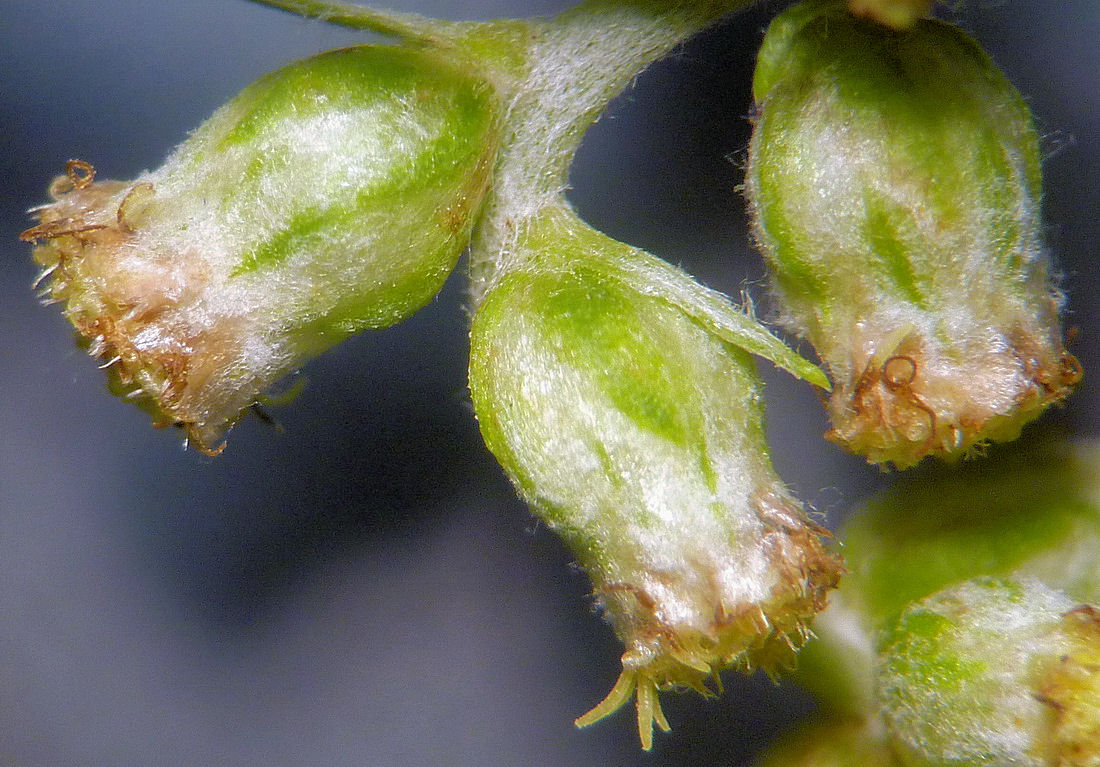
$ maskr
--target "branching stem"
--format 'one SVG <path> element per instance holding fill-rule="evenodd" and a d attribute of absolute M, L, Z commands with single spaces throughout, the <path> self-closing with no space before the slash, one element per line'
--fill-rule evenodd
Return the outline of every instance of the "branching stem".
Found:
<path fill-rule="evenodd" d="M 646 67 L 722 16 L 749 4 L 750 0 L 590 0 L 552 19 L 531 22 L 526 54 L 526 68 L 513 90 L 506 117 L 506 131 L 498 155 L 494 184 L 482 221 L 470 247 L 471 296 L 476 304 L 511 257 L 512 247 L 527 221 L 546 208 L 562 204 L 571 162 L 584 134 L 606 108 Z"/>
<path fill-rule="evenodd" d="M 523 21 L 450 22 L 330 0 L 250 0 L 254 2 L 330 23 L 398 37 L 405 41 L 457 50 L 496 83 L 505 106 L 504 129 L 494 174 L 494 184 L 470 250 L 471 296 L 476 304 L 511 257 L 513 243 L 529 221 L 542 210 L 563 204 L 569 168 L 583 135 L 611 101 L 646 67 L 722 16 L 749 4 L 752 0 L 588 0 L 554 18 Z"/>

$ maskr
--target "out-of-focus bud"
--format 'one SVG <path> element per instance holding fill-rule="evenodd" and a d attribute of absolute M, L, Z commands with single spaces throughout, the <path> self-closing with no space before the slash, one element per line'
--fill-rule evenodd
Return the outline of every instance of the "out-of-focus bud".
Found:
<path fill-rule="evenodd" d="M 911 603 L 960 582 L 983 576 L 1023 576 L 1035 578 L 1079 601 L 1100 604 L 1100 444 L 1093 442 L 1070 444 L 1041 430 L 1009 445 L 994 446 L 986 458 L 951 467 L 933 463 L 916 468 L 893 487 L 860 504 L 840 533 L 849 572 L 827 610 L 815 622 L 816 641 L 801 654 L 798 680 L 833 706 L 859 712 L 870 706 L 875 636 Z"/>
<path fill-rule="evenodd" d="M 886 726 L 905 763 L 920 767 L 988 764 L 1027 767 L 1093 767 L 1100 762 L 1100 609 L 1080 604 L 1034 580 L 977 579 L 940 592 L 908 608 L 884 636 L 879 669 L 879 695 Z"/>
<path fill-rule="evenodd" d="M 766 751 L 760 759 L 754 763 L 757 767 L 899 767 L 900 764 L 886 740 L 880 724 L 872 718 L 826 716 L 802 725 Z"/>
<path fill-rule="evenodd" d="M 867 17 L 887 26 L 899 30 L 907 29 L 919 19 L 929 16 L 933 4 L 931 0 L 848 0 L 848 8 L 854 15 Z"/>
<path fill-rule="evenodd" d="M 45 242 L 33 254 L 51 278 L 48 295 L 66 303 L 66 314 L 95 355 L 106 362 L 114 390 L 152 411 L 157 425 L 180 425 L 199 449 L 216 453 L 223 434 L 271 383 L 351 333 L 394 324 L 427 302 L 439 289 L 465 246 L 489 180 L 498 129 L 496 96 L 492 87 L 461 62 L 424 47 L 364 46 L 323 53 L 263 77 L 214 114 L 160 168 L 129 183 L 93 180 L 92 166 L 74 161 L 50 190 L 55 202 L 38 210 L 40 222 L 22 238 Z"/>
<path fill-rule="evenodd" d="M 954 26 L 926 18 L 899 32 L 850 15 L 842 3 L 818 2 L 797 5 L 773 23 L 761 49 L 754 85 L 758 111 L 746 178 L 757 240 L 770 265 L 777 297 L 787 325 L 814 344 L 836 386 L 828 406 L 833 426 L 827 437 L 874 462 L 908 467 L 928 454 L 954 458 L 987 441 L 1015 439 L 1023 425 L 1069 393 L 1082 375 L 1077 361 L 1065 351 L 1058 316 L 1063 297 L 1054 286 L 1040 236 L 1040 155 L 1029 111 L 1020 96 L 975 42 Z"/>
<path fill-rule="evenodd" d="M 656 691 L 686 686 L 707 694 L 706 681 L 726 667 L 779 669 L 808 638 L 807 621 L 822 608 L 841 571 L 838 560 L 824 550 L 816 527 L 776 476 L 768 456 L 758 379 L 749 354 L 725 341 L 666 296 L 659 283 L 639 278 L 657 259 L 609 239 L 563 211 L 537 218 L 516 246 L 514 261 L 487 293 L 474 318 L 471 337 L 470 388 L 484 439 L 533 510 L 564 538 L 592 581 L 597 602 L 626 646 L 621 677 L 606 699 L 576 723 L 584 727 L 610 714 L 636 695 L 639 731 L 644 749 L 651 746 L 653 722 L 667 730 Z"/>
<path fill-rule="evenodd" d="M 1100 603 L 1100 445 L 1089 443 L 1070 445 L 1056 439 L 1028 439 L 1025 443 L 1001 448 L 989 459 L 948 469 L 930 465 L 864 504 L 844 528 L 843 538 L 850 567 L 850 602 L 879 626 L 895 617 L 909 603 L 961 581 L 984 575 L 1028 575 L 1083 601 Z"/>

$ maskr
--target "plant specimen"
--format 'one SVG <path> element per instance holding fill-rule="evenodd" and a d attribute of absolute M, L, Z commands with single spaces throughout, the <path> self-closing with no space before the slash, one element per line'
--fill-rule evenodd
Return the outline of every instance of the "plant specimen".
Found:
<path fill-rule="evenodd" d="M 625 645 L 622 675 L 606 699 L 576 721 L 586 727 L 635 697 L 641 745 L 651 748 L 653 724 L 668 730 L 657 691 L 685 687 L 710 695 L 725 668 L 780 670 L 790 666 L 845 570 L 820 529 L 775 474 L 768 455 L 754 354 L 831 395 L 832 439 L 873 460 L 905 468 L 931 454 L 956 459 L 991 440 L 1007 440 L 1074 387 L 1081 371 L 1063 344 L 1059 295 L 1038 238 L 1039 160 L 1034 128 L 1021 98 L 971 40 L 954 27 L 927 19 L 922 2 L 807 2 L 777 18 L 765 40 L 755 82 L 758 111 L 746 182 L 758 241 L 771 265 L 782 318 L 813 344 L 832 379 L 784 344 L 751 314 L 662 260 L 603 235 L 579 219 L 564 197 L 570 161 L 587 129 L 640 70 L 745 1 L 591 0 L 547 21 L 448 22 L 312 0 L 265 0 L 266 4 L 397 38 L 394 44 L 351 47 L 294 63 L 256 82 L 214 115 L 157 170 L 129 182 L 98 181 L 90 164 L 72 161 L 29 231 L 49 297 L 61 302 L 89 351 L 106 366 L 114 391 L 150 411 L 157 425 L 181 427 L 196 448 L 216 455 L 230 425 L 259 406 L 277 380 L 350 334 L 399 322 L 431 299 L 467 247 L 471 317 L 470 391 L 485 441 L 532 509 L 565 539 L 593 582 L 595 600 Z M 1072 716 L 1050 758 L 1093 759 L 1090 708 L 1047 696 Z M 1095 633 L 1084 628 L 1067 676 L 1088 705 Z M 1090 615 L 1092 592 L 1032 599 L 1040 615 Z M 936 738 L 898 735 L 868 746 L 910 761 L 943 756 L 923 752 Z M 872 695 L 853 693 L 852 733 L 903 720 L 890 707 L 868 714 Z M 905 617 L 887 636 L 885 665 L 911 632 Z M 887 630 L 871 619 L 867 636 Z"/>

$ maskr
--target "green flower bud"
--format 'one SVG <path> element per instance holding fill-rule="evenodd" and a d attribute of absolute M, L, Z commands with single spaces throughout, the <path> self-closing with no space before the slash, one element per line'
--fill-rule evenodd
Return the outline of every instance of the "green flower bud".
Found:
<path fill-rule="evenodd" d="M 50 190 L 55 202 L 39 210 L 40 224 L 22 235 L 25 240 L 46 240 L 33 254 L 51 276 L 50 296 L 66 303 L 66 314 L 95 355 L 106 361 L 114 389 L 150 409 L 158 425 L 181 425 L 197 448 L 213 453 L 223 434 L 270 384 L 328 347 L 361 329 L 391 326 L 421 307 L 438 291 L 467 242 L 489 180 L 498 127 L 495 90 L 463 63 L 427 48 L 363 46 L 328 52 L 290 65 L 258 80 L 211 117 L 159 169 L 132 182 L 93 182 L 92 166 L 74 162 Z"/>
<path fill-rule="evenodd" d="M 1066 596 L 1032 580 L 1005 581 L 980 578 L 939 593 L 908 608 L 884 637 L 879 670 L 879 695 L 886 724 L 905 764 L 921 767 L 988 764 L 997 765 L 1084 767 L 1100 764 L 1100 609 L 1076 604 Z"/>
<path fill-rule="evenodd" d="M 1072 445 L 1041 433 L 1012 444 L 995 448 L 987 458 L 952 467 L 934 463 L 917 469 L 858 507 L 840 533 L 849 573 L 814 626 L 818 639 L 801 653 L 798 680 L 831 705 L 853 711 L 865 710 L 871 699 L 875 636 L 911 603 L 959 582 L 982 576 L 1031 576 L 1081 602 L 1100 603 L 1100 462 L 1100 444 L 1093 442 Z"/>
<path fill-rule="evenodd" d="M 1058 314 L 1063 298 L 1053 284 L 1039 232 L 1040 155 L 1031 116 L 1021 97 L 974 41 L 954 26 L 925 18 L 901 33 L 851 15 L 838 3 L 819 2 L 795 6 L 772 25 L 761 49 L 754 85 L 758 111 L 745 184 L 753 208 L 755 236 L 773 271 L 775 291 L 788 326 L 812 342 L 836 385 L 828 406 L 833 426 L 827 437 L 874 462 L 891 462 L 904 469 L 929 454 L 955 458 L 985 441 L 1015 439 L 1023 425 L 1069 393 L 1081 376 L 1078 362 L 1064 350 Z"/>
<path fill-rule="evenodd" d="M 564 212 L 536 219 L 517 245 L 513 263 L 488 291 L 472 322 L 470 388 L 484 439 L 535 512 L 565 540 L 593 582 L 596 600 L 625 646 L 622 675 L 606 699 L 576 723 L 583 727 L 611 714 L 636 694 L 639 731 L 644 749 L 651 746 L 653 722 L 667 730 L 656 691 L 686 686 L 707 694 L 706 680 L 725 667 L 779 669 L 808 637 L 807 620 L 822 607 L 842 568 L 822 547 L 818 529 L 778 479 L 767 456 L 759 382 L 749 354 L 727 342 L 662 294 L 658 284 L 633 279 L 657 259 L 606 238 Z"/>

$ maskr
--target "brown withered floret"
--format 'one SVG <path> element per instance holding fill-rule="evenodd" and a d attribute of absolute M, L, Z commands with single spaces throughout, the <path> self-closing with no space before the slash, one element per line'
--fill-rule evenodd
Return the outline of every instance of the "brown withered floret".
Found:
<path fill-rule="evenodd" d="M 208 429 L 203 410 L 194 402 L 219 359 L 210 351 L 234 345 L 236 332 L 224 324 L 199 331 L 172 316 L 178 308 L 194 302 L 211 280 L 202 259 L 164 257 L 136 260 L 122 258 L 134 245 L 134 231 L 145 203 L 156 193 L 150 183 L 95 182 L 95 169 L 86 162 L 75 160 L 68 162 L 66 173 L 51 184 L 50 193 L 55 202 L 35 210 L 40 223 L 20 234 L 21 240 L 40 243 L 34 250 L 34 258 L 43 268 L 39 281 L 50 280 L 42 295 L 48 303 L 65 302 L 65 313 L 89 353 L 107 370 L 112 390 L 151 413 L 156 427 L 174 426 L 183 429 L 196 449 L 214 456 L 225 446 L 214 441 L 218 432 Z M 143 343 L 143 334 L 155 334 L 156 343 Z"/>

